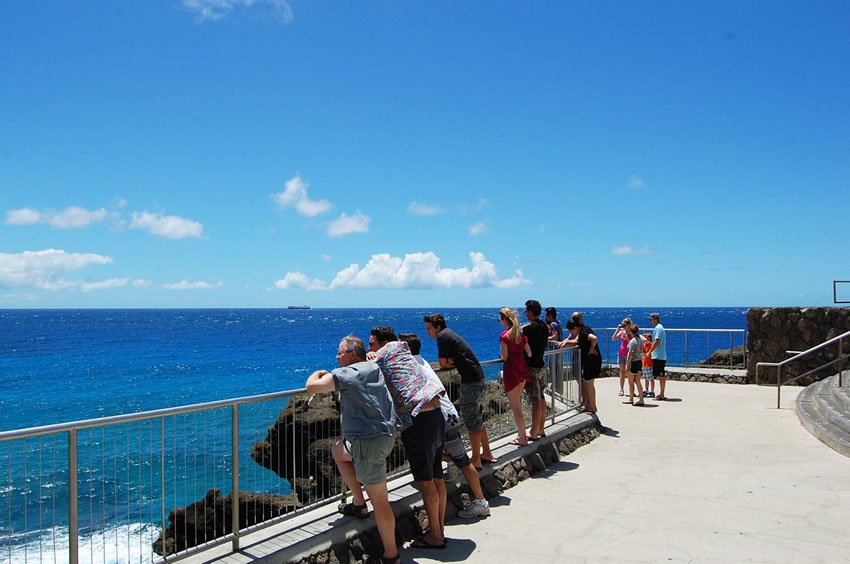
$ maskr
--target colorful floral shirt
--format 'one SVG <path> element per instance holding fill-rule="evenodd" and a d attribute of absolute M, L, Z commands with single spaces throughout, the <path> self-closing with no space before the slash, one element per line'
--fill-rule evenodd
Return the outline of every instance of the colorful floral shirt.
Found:
<path fill-rule="evenodd" d="M 388 343 L 376 352 L 377 357 L 373 360 L 382 370 L 395 405 L 396 413 L 403 430 L 412 425 L 412 418 L 417 416 L 424 406 L 434 398 L 446 392 L 440 381 L 429 380 L 411 353 L 408 344 L 402 341 L 393 341 Z"/>

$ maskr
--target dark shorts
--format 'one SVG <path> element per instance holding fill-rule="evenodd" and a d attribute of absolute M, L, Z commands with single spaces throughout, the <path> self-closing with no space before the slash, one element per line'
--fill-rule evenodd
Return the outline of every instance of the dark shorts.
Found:
<path fill-rule="evenodd" d="M 437 478 L 442 479 L 442 463 L 441 458 L 445 436 L 445 422 L 441 409 L 434 409 L 429 411 L 419 413 L 413 420 L 413 424 L 402 432 L 401 437 L 409 463 L 412 476 L 415 481 L 427 481 Z"/>
<path fill-rule="evenodd" d="M 459 400 L 460 414 L 467 431 L 471 433 L 480 431 L 484 428 L 483 409 L 483 405 L 486 388 L 486 383 L 483 381 L 468 383 L 461 383 L 460 387 Z"/>
<path fill-rule="evenodd" d="M 589 355 L 586 362 L 583 367 L 582 376 L 584 380 L 592 380 L 597 378 L 601 375 L 602 362 L 601 355 L 595 354 L 593 355 Z"/>
<path fill-rule="evenodd" d="M 653 376 L 657 378 L 658 377 L 665 377 L 665 372 L 666 360 L 653 359 L 652 370 Z"/>
<path fill-rule="evenodd" d="M 527 393 L 531 401 L 539 401 L 545 399 L 543 394 L 549 375 L 549 370 L 547 366 L 544 366 L 540 368 L 529 367 L 531 375 L 534 380 L 534 384 L 527 385 L 524 389 Z"/>
<path fill-rule="evenodd" d="M 631 373 L 640 375 L 642 371 L 642 363 L 641 359 L 636 361 L 632 361 L 629 368 L 629 372 Z"/>
<path fill-rule="evenodd" d="M 460 423 L 457 425 L 446 427 L 445 436 L 445 440 L 443 448 L 443 453 L 451 458 L 452 462 L 459 468 L 463 468 L 471 464 L 471 460 L 467 454 L 465 445 L 462 440 Z"/>

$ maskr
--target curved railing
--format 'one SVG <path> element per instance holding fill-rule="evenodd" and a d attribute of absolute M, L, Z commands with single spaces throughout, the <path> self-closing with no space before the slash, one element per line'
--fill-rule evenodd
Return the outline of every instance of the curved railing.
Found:
<path fill-rule="evenodd" d="M 229 541 L 237 551 L 241 536 L 342 498 L 342 483 L 323 449 L 338 437 L 338 420 L 309 421 L 304 412 L 318 403 L 300 389 L 19 430 L 0 432 L 0 561 L 19 562 L 65 561 L 163 562 L 181 558 Z M 575 408 L 579 404 L 578 357 L 574 348 L 546 352 L 551 375 L 546 387 L 552 418 Z M 506 399 L 502 410 L 498 383 L 502 361 L 482 362 L 486 380 L 492 383 L 485 421 L 493 439 L 516 432 Z M 407 473 L 399 448 L 388 464 L 394 475 Z M 243 502 L 239 492 L 257 492 L 269 497 L 270 504 Z M 322 464 L 329 465 L 335 476 L 317 476 Z M 268 465 L 243 464 L 243 460 L 262 458 Z M 330 405 L 330 395 L 318 398 Z M 218 488 L 231 490 L 223 496 Z M 229 505 L 229 518 L 222 520 Z M 159 554 L 152 549 L 159 542 Z"/>
<path fill-rule="evenodd" d="M 837 354 L 835 358 L 786 380 L 784 384 L 791 384 L 803 378 L 826 369 L 837 364 L 839 377 L 838 382 L 839 387 L 843 386 L 843 375 L 846 359 L 850 354 L 850 330 L 805 351 L 796 353 L 792 357 L 780 362 L 759 362 L 756 366 L 756 383 L 760 383 L 760 372 L 762 368 L 772 367 L 776 369 L 777 403 L 776 407 L 779 409 L 781 400 L 782 372 L 790 364 L 804 360 L 833 346 L 837 346 Z"/>

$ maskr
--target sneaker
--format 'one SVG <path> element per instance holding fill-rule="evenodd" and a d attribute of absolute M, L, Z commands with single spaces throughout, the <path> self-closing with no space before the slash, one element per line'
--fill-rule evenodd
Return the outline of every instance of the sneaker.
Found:
<path fill-rule="evenodd" d="M 645 391 L 642 393 L 642 397 L 648 397 L 649 392 Z"/>
<path fill-rule="evenodd" d="M 653 398 L 655 397 L 655 393 L 653 392 L 648 392 L 647 398 L 648 397 Z"/>
<path fill-rule="evenodd" d="M 463 509 L 458 512 L 458 516 L 465 519 L 471 519 L 481 517 L 485 517 L 490 515 L 490 509 L 487 500 L 474 500 L 473 502 L 468 504 Z"/>

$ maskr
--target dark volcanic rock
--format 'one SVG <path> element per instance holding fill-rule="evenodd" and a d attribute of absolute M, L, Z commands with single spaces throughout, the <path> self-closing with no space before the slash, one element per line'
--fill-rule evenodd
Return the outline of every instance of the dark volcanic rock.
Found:
<path fill-rule="evenodd" d="M 210 489 L 204 498 L 193 503 L 186 507 L 172 510 L 168 517 L 169 525 L 153 544 L 153 551 L 158 555 L 167 556 L 232 532 L 231 496 L 224 497 L 218 489 Z M 294 509 L 299 506 L 297 498 L 294 494 L 284 495 L 261 494 L 245 492 L 239 494 L 239 525 L 241 529 L 281 515 Z"/>

